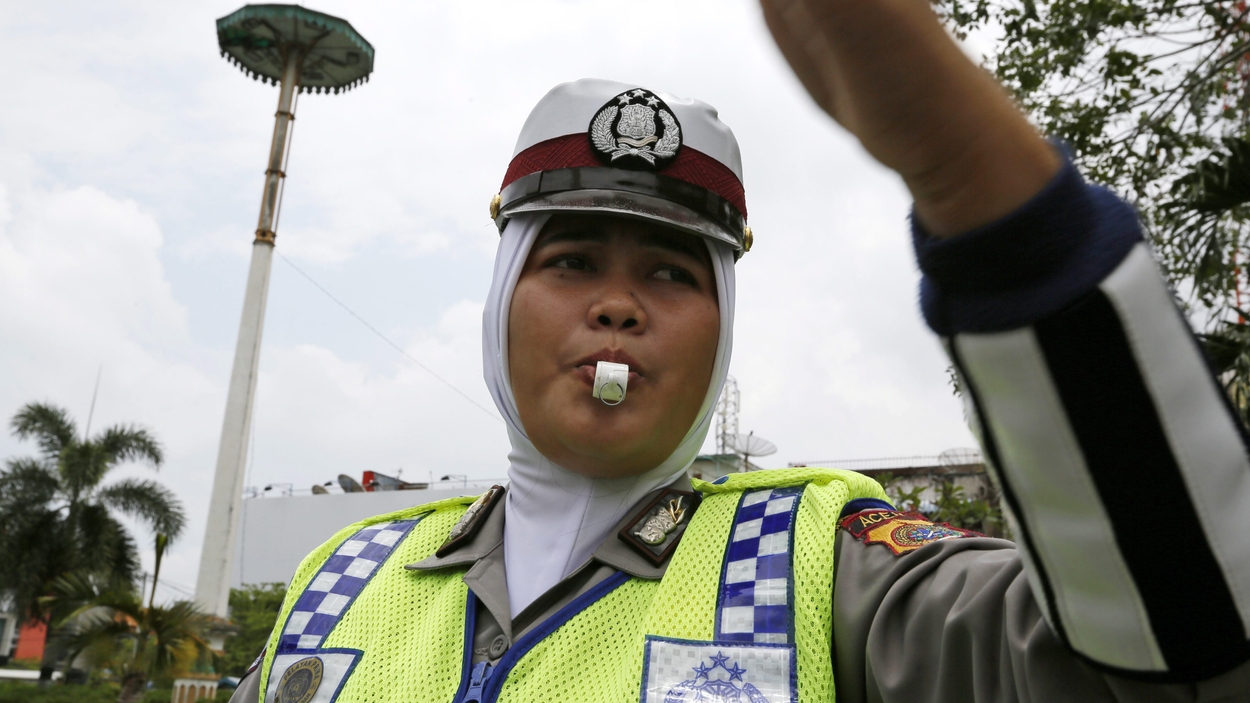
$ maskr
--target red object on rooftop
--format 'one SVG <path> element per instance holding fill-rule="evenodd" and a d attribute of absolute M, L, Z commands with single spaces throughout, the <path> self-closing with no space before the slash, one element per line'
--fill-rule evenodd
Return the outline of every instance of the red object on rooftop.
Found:
<path fill-rule="evenodd" d="M 403 481 L 398 478 L 372 471 L 365 470 L 362 474 L 361 484 L 366 492 L 383 491 L 425 489 L 429 487 L 429 483 L 412 483 Z"/>

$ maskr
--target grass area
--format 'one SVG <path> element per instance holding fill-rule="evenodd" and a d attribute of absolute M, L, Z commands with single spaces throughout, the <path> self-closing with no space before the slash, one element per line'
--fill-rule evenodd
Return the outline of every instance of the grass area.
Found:
<path fill-rule="evenodd" d="M 96 685 L 66 685 L 55 683 L 41 690 L 34 682 L 0 682 L 0 703 L 116 703 L 119 692 L 119 685 L 107 683 Z M 153 689 L 146 692 L 141 703 L 170 703 L 173 692 L 169 689 Z M 229 700 L 232 691 L 220 690 L 215 703 L 224 703 Z"/>
<path fill-rule="evenodd" d="M 0 703 L 116 703 L 120 687 L 114 684 L 102 684 L 97 686 L 53 684 L 41 690 L 34 682 L 0 682 Z M 168 703 L 171 695 L 167 694 L 159 703 Z"/>

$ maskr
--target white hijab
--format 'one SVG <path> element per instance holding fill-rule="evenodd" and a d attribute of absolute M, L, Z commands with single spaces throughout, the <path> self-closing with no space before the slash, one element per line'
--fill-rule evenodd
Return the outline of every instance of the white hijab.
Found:
<path fill-rule="evenodd" d="M 564 469 L 540 454 L 524 433 L 511 387 L 507 349 L 509 311 L 514 289 L 534 241 L 549 217 L 548 213 L 526 213 L 510 219 L 500 238 L 491 286 L 483 316 L 484 376 L 496 405 L 506 422 L 511 446 L 508 471 L 509 487 L 505 504 L 505 570 L 513 617 L 588 559 L 610 531 L 643 496 L 676 480 L 693 463 L 711 427 L 715 404 L 727 374 L 731 354 L 735 291 L 733 251 L 723 243 L 708 241 L 716 282 L 720 313 L 719 341 L 711 381 L 698 418 L 674 452 L 660 465 L 640 475 L 621 479 L 592 479 Z"/>

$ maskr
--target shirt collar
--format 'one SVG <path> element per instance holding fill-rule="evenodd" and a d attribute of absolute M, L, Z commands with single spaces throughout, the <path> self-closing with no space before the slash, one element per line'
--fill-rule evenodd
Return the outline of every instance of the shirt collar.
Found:
<path fill-rule="evenodd" d="M 474 564 L 501 545 L 503 541 L 504 521 L 503 498 L 501 497 L 487 516 L 478 532 L 468 541 L 458 548 L 442 557 L 433 554 L 421 561 L 406 565 L 404 569 L 425 571 Z"/>
<path fill-rule="evenodd" d="M 638 501 L 622 520 L 618 522 L 592 554 L 592 559 L 635 577 L 650 580 L 659 580 L 663 577 L 671 557 L 660 565 L 653 565 L 617 536 L 620 532 L 636 520 L 640 511 L 663 492 L 672 489 L 687 491 L 693 490 L 688 476 L 682 475 L 677 481 L 651 492 Z M 409 570 L 427 571 L 475 564 L 497 549 L 503 542 L 505 511 L 501 508 L 501 499 L 474 537 L 454 551 L 442 557 L 432 555 L 423 560 L 404 566 Z"/>

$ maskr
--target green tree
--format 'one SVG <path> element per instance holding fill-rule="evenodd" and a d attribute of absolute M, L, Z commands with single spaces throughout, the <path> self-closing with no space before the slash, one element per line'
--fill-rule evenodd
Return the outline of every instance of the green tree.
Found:
<path fill-rule="evenodd" d="M 87 650 L 99 664 L 109 667 L 120 680 L 118 703 L 133 703 L 142 699 L 147 681 L 184 671 L 198 661 L 206 661 L 211 651 L 203 636 L 209 621 L 191 601 L 178 601 L 166 606 L 143 605 L 143 597 L 130 582 L 109 581 L 75 574 L 59 578 L 53 585 L 53 594 L 44 600 L 53 611 L 66 613 L 56 624 L 61 625 L 58 638 L 71 660 Z"/>
<path fill-rule="evenodd" d="M 129 478 L 102 485 L 109 472 L 124 462 L 146 461 L 159 468 L 164 458 L 159 442 L 145 429 L 124 425 L 111 426 L 89 438 L 81 436 L 65 409 L 35 402 L 22 407 L 9 423 L 15 437 L 36 441 L 40 456 L 10 459 L 0 474 L 0 594 L 12 602 L 19 613 L 48 622 L 59 617 L 42 598 L 50 593 L 52 584 L 65 575 L 76 574 L 133 584 L 140 568 L 136 543 L 118 519 L 119 514 L 135 518 L 172 539 L 182 531 L 186 519 L 180 503 L 170 491 L 154 481 Z M 48 646 L 41 669 L 41 681 L 50 680 L 56 649 Z"/>
<path fill-rule="evenodd" d="M 1229 360 L 1226 353 L 1245 335 L 1229 325 L 1243 324 L 1248 256 L 1246 147 L 1250 129 L 1250 20 L 1246 0 L 935 0 L 938 8 L 958 35 L 978 30 L 998 36 L 986 64 L 1005 84 L 1044 131 L 1068 144 L 1077 163 L 1094 179 L 1114 187 L 1138 207 L 1169 280 L 1211 341 L 1221 346 L 1226 382 L 1243 415 L 1249 415 L 1250 359 Z"/>
<path fill-rule="evenodd" d="M 1242 1 L 1154 0 L 940 0 L 936 4 L 958 35 L 982 28 L 1000 34 L 986 63 L 1046 131 L 1071 146 L 1078 160 L 1097 179 L 1121 189 L 1145 204 L 1163 203 L 1173 182 L 1218 147 L 1220 137 L 1245 134 L 1250 41 L 1246 4 Z"/>
<path fill-rule="evenodd" d="M 1001 509 L 997 502 L 981 498 L 972 498 L 967 495 L 965 489 L 951 480 L 939 477 L 928 485 L 918 483 L 904 491 L 899 478 L 888 472 L 876 477 L 897 510 L 908 512 L 924 512 L 929 519 L 956 527 L 973 530 L 991 536 L 1010 538 Z M 922 496 L 928 487 L 933 487 L 937 496 L 932 506 L 922 510 Z"/>
<path fill-rule="evenodd" d="M 218 670 L 227 675 L 242 677 L 265 645 L 275 625 L 286 591 L 285 585 L 280 583 L 271 583 L 256 585 L 248 585 L 240 589 L 232 589 L 229 597 L 230 619 L 240 631 L 226 641 L 224 655 L 219 661 Z"/>

